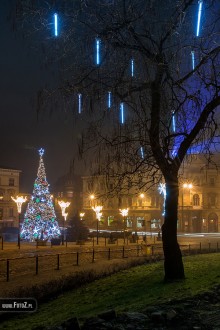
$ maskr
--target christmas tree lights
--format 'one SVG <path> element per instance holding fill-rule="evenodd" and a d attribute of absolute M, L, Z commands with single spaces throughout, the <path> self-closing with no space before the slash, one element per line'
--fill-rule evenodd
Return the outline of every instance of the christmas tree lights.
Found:
<path fill-rule="evenodd" d="M 57 238 L 61 235 L 54 208 L 52 201 L 52 197 L 49 191 L 49 185 L 46 178 L 46 174 L 43 159 L 44 150 L 40 148 L 39 152 L 40 158 L 37 176 L 34 183 L 34 187 L 32 196 L 28 204 L 27 209 L 24 216 L 24 221 L 22 225 L 21 232 L 21 238 L 25 240 L 32 241 L 39 239 L 44 240 L 49 240 L 53 238 Z"/>

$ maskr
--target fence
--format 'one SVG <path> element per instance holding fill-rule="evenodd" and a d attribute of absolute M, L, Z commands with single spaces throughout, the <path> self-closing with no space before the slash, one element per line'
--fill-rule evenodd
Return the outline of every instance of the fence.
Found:
<path fill-rule="evenodd" d="M 0 281 L 8 281 L 12 278 L 17 276 L 32 275 L 37 275 L 46 271 L 57 270 L 64 269 L 68 267 L 76 267 L 100 260 L 121 259 L 132 257 L 139 257 L 143 256 L 148 258 L 150 261 L 161 260 L 163 259 L 163 251 L 161 245 L 143 245 L 142 245 L 106 247 L 97 249 L 93 248 L 81 251 L 58 253 L 42 254 L 40 255 L 36 253 L 35 255 L 26 257 L 18 257 L 14 258 L 0 259 Z M 183 256 L 193 254 L 206 253 L 219 252 L 219 244 L 218 243 L 211 243 L 203 244 L 180 245 Z"/>

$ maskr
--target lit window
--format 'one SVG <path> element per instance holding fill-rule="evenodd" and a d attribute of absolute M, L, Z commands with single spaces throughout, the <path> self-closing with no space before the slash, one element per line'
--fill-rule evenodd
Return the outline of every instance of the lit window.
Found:
<path fill-rule="evenodd" d="M 200 204 L 200 199 L 198 194 L 194 194 L 196 195 L 193 195 L 193 205 L 195 206 L 199 206 Z"/>

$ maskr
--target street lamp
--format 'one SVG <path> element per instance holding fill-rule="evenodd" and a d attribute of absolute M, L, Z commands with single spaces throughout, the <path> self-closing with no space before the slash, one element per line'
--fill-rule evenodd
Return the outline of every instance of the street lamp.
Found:
<path fill-rule="evenodd" d="M 82 221 L 85 214 L 86 213 L 81 212 L 80 215 L 80 220 Z"/>
<path fill-rule="evenodd" d="M 90 206 L 93 206 L 94 205 L 93 202 L 95 198 L 94 194 L 92 194 L 89 196 L 90 202 Z"/>
<path fill-rule="evenodd" d="M 19 221 L 18 226 L 18 247 L 20 250 L 20 217 L 22 205 L 25 201 L 26 203 L 27 197 L 25 196 L 26 197 L 21 196 L 17 196 L 15 199 L 12 195 L 11 198 L 17 205 L 17 209 L 19 217 L 18 218 Z"/>
<path fill-rule="evenodd" d="M 184 183 L 182 186 L 182 229 L 184 232 L 185 227 L 184 224 L 184 189 L 188 189 L 188 190 L 192 189 L 193 185 L 190 183 Z"/>
<path fill-rule="evenodd" d="M 103 206 L 99 206 L 101 205 L 94 207 L 92 207 L 92 208 L 95 213 L 96 213 L 97 225 L 97 244 L 98 246 L 99 227 L 99 221 L 101 220 L 102 212 L 101 213 Z"/>
<path fill-rule="evenodd" d="M 65 223 L 68 213 L 65 213 L 66 208 L 70 205 L 70 202 L 58 201 L 58 203 L 61 208 L 63 219 L 63 230 L 62 241 L 62 245 L 64 245 L 64 227 Z"/>
<path fill-rule="evenodd" d="M 125 217 L 127 217 L 129 209 L 128 208 L 126 209 L 119 209 L 120 213 L 123 217 L 124 225 L 123 231 L 124 235 L 124 245 L 125 243 Z"/>

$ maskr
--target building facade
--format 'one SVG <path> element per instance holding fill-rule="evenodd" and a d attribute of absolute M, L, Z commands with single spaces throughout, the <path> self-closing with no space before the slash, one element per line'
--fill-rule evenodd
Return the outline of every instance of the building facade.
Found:
<path fill-rule="evenodd" d="M 179 200 L 179 230 L 183 232 L 216 232 L 220 231 L 220 159 L 218 155 L 213 156 L 211 161 L 206 161 L 202 155 L 195 155 L 190 163 L 186 164 L 180 181 Z"/>
<path fill-rule="evenodd" d="M 20 170 L 0 168 L 0 229 L 4 227 L 18 227 L 18 217 L 17 206 L 15 202 L 11 199 L 11 196 L 17 196 L 19 193 L 19 187 L 20 175 L 21 171 Z"/>
<path fill-rule="evenodd" d="M 85 221 L 90 228 L 95 228 L 97 223 L 96 214 L 92 207 L 98 205 L 102 205 L 102 215 L 99 222 L 99 228 L 105 230 L 122 230 L 125 226 L 126 230 L 137 231 L 158 232 L 163 224 L 164 202 L 164 195 L 159 192 L 157 184 L 146 191 L 133 194 L 132 190 L 126 194 L 118 194 L 114 196 L 109 196 L 108 191 L 111 184 L 107 186 L 105 177 L 101 176 L 92 177 L 87 176 L 83 178 L 83 210 L 85 213 Z M 179 181 L 178 221 L 178 231 L 186 233 L 216 232 L 220 231 L 220 157 L 216 154 L 211 160 L 207 161 L 203 155 L 194 155 L 190 157 L 190 161 L 185 163 L 180 172 Z M 120 210 L 128 208 L 128 216 L 122 216 Z"/>

